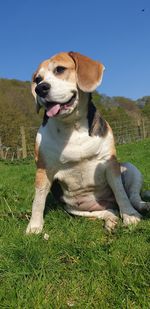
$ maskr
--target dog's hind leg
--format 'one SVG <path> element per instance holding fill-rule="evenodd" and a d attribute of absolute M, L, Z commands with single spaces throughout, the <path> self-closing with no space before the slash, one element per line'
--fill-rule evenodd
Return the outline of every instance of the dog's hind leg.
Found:
<path fill-rule="evenodd" d="M 121 176 L 120 164 L 119 164 L 116 159 L 108 161 L 108 163 L 106 169 L 106 177 L 107 181 L 113 192 L 117 203 L 119 208 L 121 218 L 123 219 L 123 222 L 125 226 L 132 225 L 130 224 L 135 225 L 140 221 L 141 217 L 141 216 L 138 211 L 134 208 L 130 201 L 124 186 L 123 183 Z"/>
<path fill-rule="evenodd" d="M 140 194 L 143 182 L 143 178 L 140 172 L 135 166 L 130 163 L 125 163 L 121 164 L 121 170 L 122 180 L 127 194 L 131 203 L 136 210 L 140 212 L 147 210 L 148 212 L 150 209 L 150 202 L 148 202 L 142 201 Z"/>
<path fill-rule="evenodd" d="M 67 212 L 73 215 L 82 216 L 91 218 L 95 218 L 104 220 L 105 224 L 105 228 L 109 231 L 113 230 L 117 224 L 118 220 L 118 218 L 115 211 L 111 209 L 106 210 L 94 211 L 79 211 L 75 209 L 74 209 L 68 205 L 65 205 L 64 207 Z"/>

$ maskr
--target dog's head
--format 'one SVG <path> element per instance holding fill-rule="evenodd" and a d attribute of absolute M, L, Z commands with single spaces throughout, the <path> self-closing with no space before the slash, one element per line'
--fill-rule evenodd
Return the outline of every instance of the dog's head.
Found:
<path fill-rule="evenodd" d="M 40 64 L 36 72 L 34 73 L 32 81 L 32 92 L 36 100 L 37 108 L 37 112 L 39 112 L 40 107 L 44 107 L 46 109 L 46 113 L 48 117 L 58 117 L 65 116 L 71 114 L 75 110 L 79 103 L 79 92 L 90 93 L 94 91 L 100 84 L 102 79 L 104 67 L 100 62 L 94 61 L 87 57 L 75 52 L 71 52 L 67 53 L 60 53 L 45 61 Z"/>

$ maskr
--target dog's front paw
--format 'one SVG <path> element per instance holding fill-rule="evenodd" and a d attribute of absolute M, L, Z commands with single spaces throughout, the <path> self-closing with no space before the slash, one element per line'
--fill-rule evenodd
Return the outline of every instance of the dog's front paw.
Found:
<path fill-rule="evenodd" d="M 122 216 L 123 222 L 125 226 L 131 225 L 135 225 L 139 222 L 142 217 L 137 211 L 136 213 L 130 214 L 122 214 Z"/>
<path fill-rule="evenodd" d="M 105 227 L 109 232 L 113 231 L 116 226 L 118 222 L 118 219 L 115 215 L 114 217 L 110 218 L 112 217 L 106 219 L 105 222 Z"/>
<path fill-rule="evenodd" d="M 30 219 L 30 221 L 28 225 L 26 230 L 26 234 L 37 234 L 41 233 L 43 228 L 44 220 L 34 221 L 36 220 Z"/>

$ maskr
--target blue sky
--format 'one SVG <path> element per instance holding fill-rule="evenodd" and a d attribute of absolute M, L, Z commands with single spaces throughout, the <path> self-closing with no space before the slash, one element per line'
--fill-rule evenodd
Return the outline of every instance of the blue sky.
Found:
<path fill-rule="evenodd" d="M 13 78 L 21 80 L 30 80 L 33 73 L 39 63 L 60 51 L 77 51 L 103 63 L 106 68 L 102 84 L 98 91 L 107 95 L 114 96 L 120 95 L 135 99 L 146 95 L 150 95 L 150 0 L 78 0 L 74 1 L 70 0 L 65 0 L 61 1 L 55 0 L 6 0 L 0 2 L 0 51 L 1 55 L 0 60 L 0 77 L 7 78 Z"/>

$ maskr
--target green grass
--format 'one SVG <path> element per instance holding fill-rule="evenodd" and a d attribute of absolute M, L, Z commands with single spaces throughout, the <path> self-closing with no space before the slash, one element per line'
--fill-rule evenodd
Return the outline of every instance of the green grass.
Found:
<path fill-rule="evenodd" d="M 92 221 L 86 218 L 72 217 L 67 214 L 59 207 L 48 212 L 45 218 L 44 232 L 40 235 L 26 236 L 25 231 L 30 213 L 32 201 L 34 194 L 34 180 L 35 168 L 33 160 L 22 162 L 0 162 L 1 220 L 1 255 L 0 259 L 1 269 L 1 308 L 28 309 L 72 308 L 125 309 L 150 309 L 148 298 L 150 290 L 149 286 L 150 280 L 150 251 L 149 247 L 150 237 L 150 221 L 148 217 L 143 220 L 134 228 L 124 228 L 121 222 L 114 233 L 110 234 L 104 230 L 102 221 Z M 145 178 L 144 189 L 150 189 L 150 176 L 148 172 L 150 168 L 150 140 L 117 147 L 119 160 L 132 162 L 141 170 Z M 48 241 L 44 240 L 44 233 L 50 234 Z M 51 204 L 57 205 L 51 198 Z"/>

